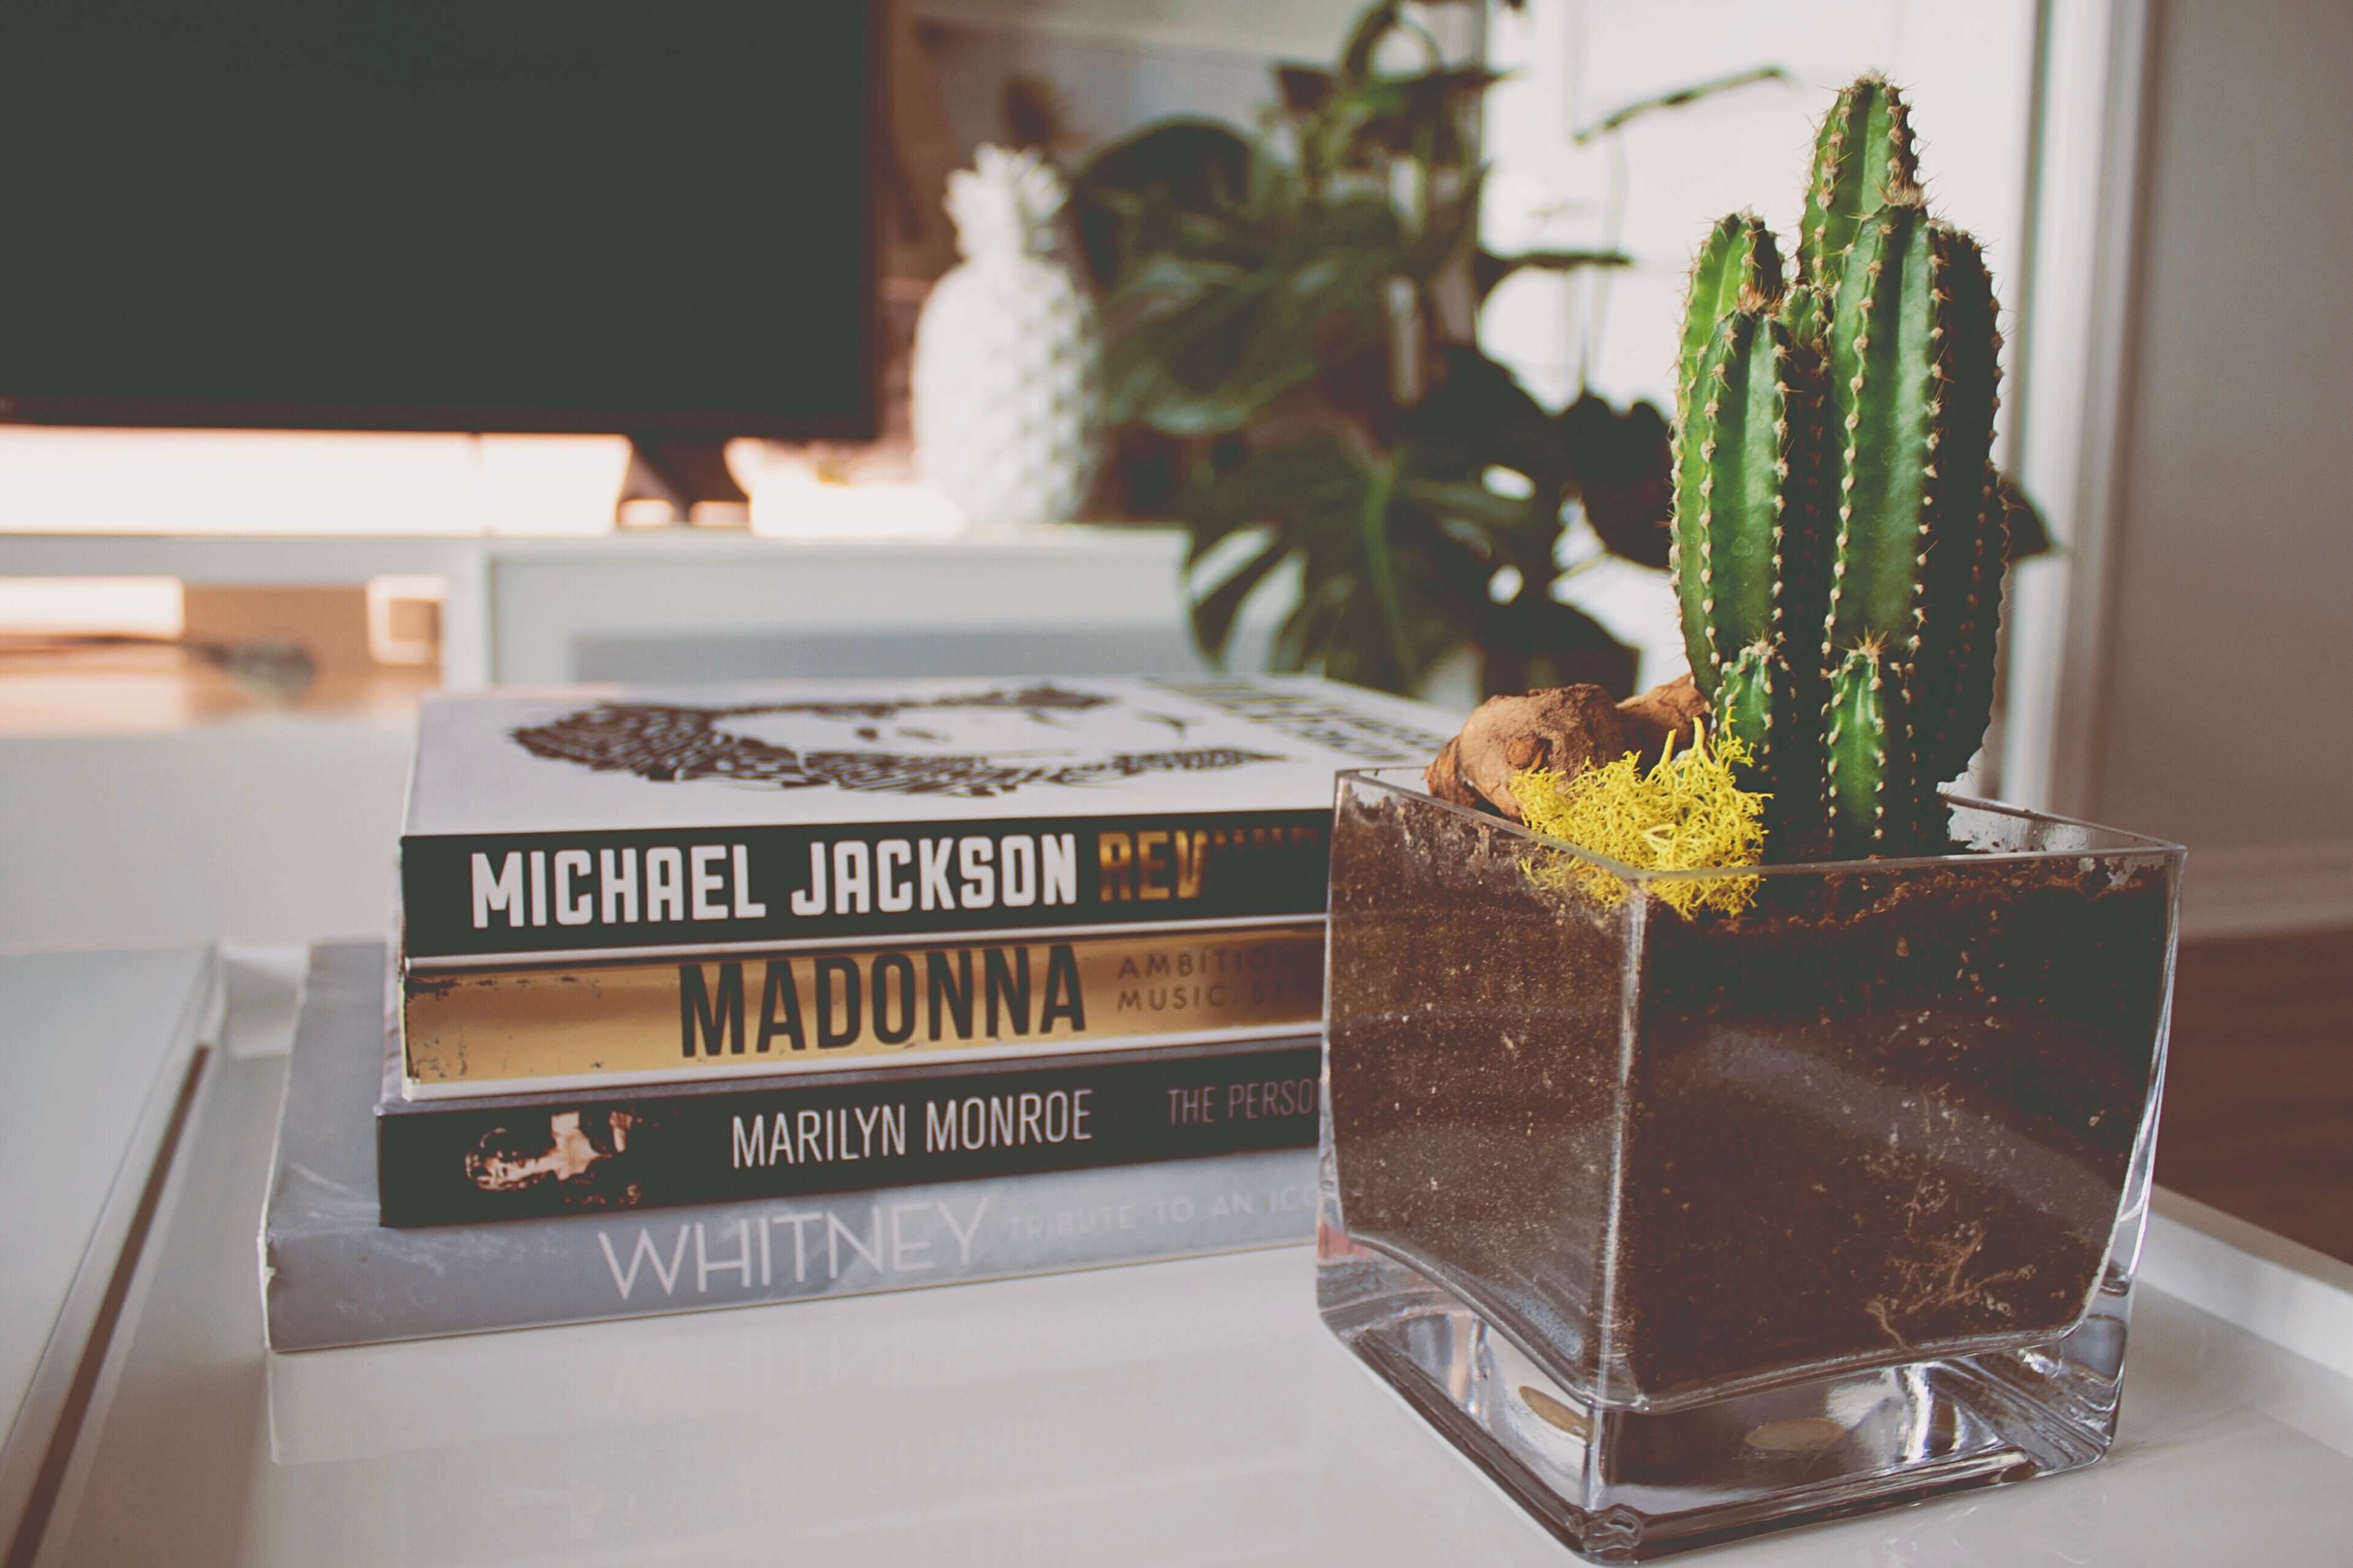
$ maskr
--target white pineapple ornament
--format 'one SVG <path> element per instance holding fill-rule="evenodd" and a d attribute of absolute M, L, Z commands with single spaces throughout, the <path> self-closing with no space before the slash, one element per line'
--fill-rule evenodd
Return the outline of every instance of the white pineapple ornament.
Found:
<path fill-rule="evenodd" d="M 917 460 L 924 477 L 976 525 L 1065 521 L 1076 517 L 1094 479 L 1101 447 L 1103 348 L 1094 303 L 1057 252 L 1057 222 L 1067 195 L 1059 174 L 1034 152 L 981 146 L 975 169 L 951 174 L 945 203 L 964 260 L 937 281 L 919 317 L 911 368 L 911 413 Z"/>

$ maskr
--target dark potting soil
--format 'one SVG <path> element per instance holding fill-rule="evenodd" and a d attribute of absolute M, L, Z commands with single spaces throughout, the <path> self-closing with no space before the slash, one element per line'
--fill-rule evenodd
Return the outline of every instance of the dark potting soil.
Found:
<path fill-rule="evenodd" d="M 1530 858 L 1556 854 L 1479 819 L 1404 797 L 1345 806 L 1335 826 L 1328 1037 L 1336 1173 L 1348 1234 L 1448 1280 L 1585 1391 L 1612 1402 L 1672 1400 L 1809 1365 L 1898 1360 L 2056 1335 L 2079 1319 L 2097 1284 L 2147 1098 L 2164 998 L 2168 890 L 2161 868 L 2095 857 L 2007 864 L 1962 855 L 1932 868 L 1768 879 L 1750 912 L 1688 921 L 1642 900 L 1608 908 L 1529 876 Z"/>

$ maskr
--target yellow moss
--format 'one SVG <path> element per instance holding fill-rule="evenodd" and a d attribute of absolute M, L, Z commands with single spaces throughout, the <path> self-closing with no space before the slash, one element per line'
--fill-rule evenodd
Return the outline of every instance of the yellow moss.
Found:
<path fill-rule="evenodd" d="M 1712 749 L 1704 735 L 1678 755 L 1671 734 L 1659 762 L 1645 772 L 1633 752 L 1567 779 L 1550 769 L 1526 769 L 1514 775 L 1510 786 L 1529 828 L 1636 868 L 1663 870 L 1704 869 L 1756 865 L 1762 856 L 1764 794 L 1738 788 L 1733 768 L 1748 759 L 1739 740 L 1725 735 Z M 1702 908 L 1736 914 L 1754 900 L 1757 876 L 1658 880 L 1648 890 L 1688 919 Z M 1586 861 L 1560 856 L 1558 865 L 1546 868 L 1543 879 L 1559 885 L 1571 876 L 1603 903 L 1613 904 L 1628 896 L 1623 879 Z"/>

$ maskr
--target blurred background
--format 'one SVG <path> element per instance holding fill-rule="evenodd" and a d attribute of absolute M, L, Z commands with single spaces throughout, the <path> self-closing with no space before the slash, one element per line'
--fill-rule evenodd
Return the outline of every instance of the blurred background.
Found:
<path fill-rule="evenodd" d="M 818 675 L 1310 668 L 1467 709 L 1484 692 L 1584 679 L 1628 690 L 1681 672 L 1664 560 L 1664 441 L 1686 264 L 1711 221 L 1746 205 L 1788 233 L 1814 126 L 1836 87 L 1876 68 L 1906 89 L 1933 202 L 1984 242 L 2005 310 L 2000 450 L 2050 536 L 2011 575 L 2000 710 L 1978 788 L 2189 844 L 2181 1026 L 2235 1037 L 2179 1058 L 2171 1126 L 2209 1124 L 2166 1178 L 2353 1250 L 2353 1085 L 2340 1066 L 2353 923 L 2353 727 L 2334 689 L 2353 539 L 2328 464 L 2353 433 L 2334 384 L 2353 336 L 2328 261 L 2353 242 L 2353 10 L 2337 0 L 1575 0 L 1371 5 L 1346 0 L 723 0 L 474 7 L 222 0 L 205 10 L 26 0 L 0 18 L 0 946 L 307 941 L 382 923 L 415 700 L 435 685 Z M 2252 1140 L 2309 1175 L 2237 1194 Z"/>

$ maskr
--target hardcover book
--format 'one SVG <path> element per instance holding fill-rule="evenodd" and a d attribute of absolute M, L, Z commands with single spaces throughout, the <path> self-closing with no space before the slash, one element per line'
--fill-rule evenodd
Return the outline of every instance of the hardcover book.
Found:
<path fill-rule="evenodd" d="M 1314 1031 L 1321 1017 L 1324 944 L 1320 921 L 1240 929 L 1067 933 L 1047 938 L 667 958 L 660 960 L 405 973 L 400 984 L 406 1098 L 432 1099 L 878 1067 L 934 1067 L 980 1059 L 1250 1038 Z"/>
<path fill-rule="evenodd" d="M 419 971 L 513 963 L 520 956 L 624 958 L 972 934 L 1290 922 L 1322 915 L 1334 773 L 1346 768 L 1419 762 L 1442 744 L 1453 723 L 1422 705 L 1305 678 L 804 681 L 673 689 L 589 687 L 436 695 L 424 702 L 401 850 L 407 963 Z"/>
<path fill-rule="evenodd" d="M 1312 1036 L 981 1063 L 955 1071 L 866 1070 L 547 1094 L 417 1100 L 401 1095 L 396 1048 L 388 1042 L 375 1125 L 382 1224 L 406 1227 L 789 1197 L 1312 1146 L 1316 1142 L 1320 1046 Z"/>
<path fill-rule="evenodd" d="M 289 1351 L 898 1289 L 1304 1242 L 1313 1236 L 1316 1154 L 1306 1147 L 870 1190 L 806 1198 L 723 1203 L 653 1213 L 590 1211 L 498 1225 L 392 1230 L 378 1225 L 379 1186 L 370 1125 L 385 1080 L 385 946 L 353 942 L 314 949 L 291 1061 L 261 1240 L 263 1291 L 270 1347 Z"/>

